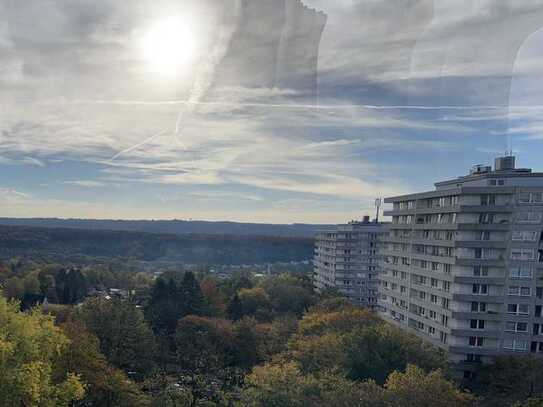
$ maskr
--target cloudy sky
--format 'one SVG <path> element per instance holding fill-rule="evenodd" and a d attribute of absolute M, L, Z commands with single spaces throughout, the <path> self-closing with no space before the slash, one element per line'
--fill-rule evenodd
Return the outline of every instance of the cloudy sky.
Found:
<path fill-rule="evenodd" d="M 473 163 L 487 163 L 512 148 L 522 166 L 543 170 L 543 0 L 303 0 L 168 0 L 0 0 L 0 216 L 27 217 L 236 220 L 281 223 L 302 222 L 321 223 L 344 222 L 372 210 L 374 198 L 432 188 L 433 181 L 464 174 Z"/>

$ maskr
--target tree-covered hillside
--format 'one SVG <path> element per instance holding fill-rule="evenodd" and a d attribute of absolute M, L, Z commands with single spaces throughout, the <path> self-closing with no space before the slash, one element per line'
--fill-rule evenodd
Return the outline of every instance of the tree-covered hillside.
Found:
<path fill-rule="evenodd" d="M 84 262 L 85 258 L 128 258 L 145 261 L 174 261 L 187 264 L 258 264 L 309 260 L 312 256 L 313 246 L 313 239 L 260 236 L 212 235 L 181 235 L 115 231 L 0 226 L 0 258 L 10 258 L 18 256 L 58 261 L 73 261 Z"/>

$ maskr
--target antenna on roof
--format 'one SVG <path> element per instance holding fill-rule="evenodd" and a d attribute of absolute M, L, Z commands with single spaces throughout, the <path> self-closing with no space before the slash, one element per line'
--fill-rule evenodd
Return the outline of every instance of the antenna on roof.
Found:
<path fill-rule="evenodd" d="M 382 205 L 383 201 L 382 198 L 379 198 L 375 199 L 376 214 L 376 216 L 375 220 L 377 224 L 379 221 L 380 209 Z"/>

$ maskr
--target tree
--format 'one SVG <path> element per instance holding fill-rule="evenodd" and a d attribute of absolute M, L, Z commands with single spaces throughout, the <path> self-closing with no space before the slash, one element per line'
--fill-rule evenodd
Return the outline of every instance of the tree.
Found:
<path fill-rule="evenodd" d="M 450 382 L 446 380 L 440 370 L 433 371 L 427 374 L 421 369 L 413 365 L 409 365 L 404 373 L 396 371 L 389 376 L 384 386 L 385 390 L 385 396 L 389 406 L 400 407 L 472 407 L 475 401 L 471 395 L 458 389 Z"/>
<path fill-rule="evenodd" d="M 241 301 L 239 297 L 238 293 L 236 293 L 229 303 L 227 308 L 226 311 L 227 316 L 232 320 L 236 321 L 242 318 L 243 316 L 243 309 Z"/>
<path fill-rule="evenodd" d="M 65 351 L 69 341 L 59 328 L 54 326 L 52 317 L 43 315 L 38 309 L 28 313 L 21 313 L 17 303 L 8 303 L 5 298 L 0 297 L 0 369 L 2 373 L 0 377 L 0 406 L 37 406 L 56 407 L 69 406 L 71 402 L 81 399 L 85 392 L 84 387 L 79 378 L 73 371 L 68 371 L 61 377 L 53 378 L 54 361 Z"/>
<path fill-rule="evenodd" d="M 278 277 L 265 280 L 262 285 L 269 298 L 271 307 L 277 315 L 292 314 L 300 317 L 305 312 L 316 302 L 316 298 L 310 286 L 309 288 L 304 280 L 288 274 L 283 274 Z"/>
<path fill-rule="evenodd" d="M 258 337 L 257 326 L 257 321 L 251 318 L 244 318 L 234 323 L 232 331 L 234 344 L 234 365 L 243 369 L 250 369 L 258 363 L 262 361 L 258 352 L 259 348 L 259 341 L 268 339 L 266 338 Z"/>
<path fill-rule="evenodd" d="M 56 280 L 57 296 L 59 300 L 62 304 L 75 304 L 84 300 L 87 294 L 87 285 L 85 275 L 78 269 L 62 269 L 57 274 L 55 280 Z"/>
<path fill-rule="evenodd" d="M 182 387 L 170 384 L 163 389 L 153 400 L 152 405 L 154 407 L 192 407 L 194 404 L 194 400 L 192 396 L 191 391 Z"/>
<path fill-rule="evenodd" d="M 155 333 L 162 335 L 170 335 L 174 333 L 177 326 L 177 322 L 182 316 L 183 311 L 181 299 L 179 293 L 177 282 L 172 278 L 167 279 L 160 277 L 156 281 L 152 288 L 149 302 L 146 308 L 146 315 Z"/>
<path fill-rule="evenodd" d="M 178 362 L 182 368 L 194 373 L 210 373 L 226 367 L 229 363 L 231 357 L 233 340 L 231 323 L 229 321 L 189 315 L 180 320 L 178 326 L 175 337 Z"/>
<path fill-rule="evenodd" d="M 356 380 L 374 379 L 379 384 L 384 383 L 390 373 L 396 370 L 404 371 L 408 364 L 416 364 L 428 371 L 446 367 L 446 359 L 443 352 L 431 346 L 413 334 L 402 330 L 387 323 L 356 330 L 345 338 L 345 364 L 344 369 L 349 378 Z"/>
<path fill-rule="evenodd" d="M 210 316 L 219 317 L 224 315 L 225 309 L 225 301 L 223 293 L 219 289 L 215 280 L 211 278 L 205 278 L 200 285 L 202 293 L 204 298 L 205 306 L 205 313 Z"/>
<path fill-rule="evenodd" d="M 259 320 L 267 321 L 271 320 L 271 305 L 268 296 L 263 288 L 257 287 L 256 288 L 246 289 L 240 289 L 238 293 L 239 300 L 241 304 L 242 315 L 254 317 Z"/>
<path fill-rule="evenodd" d="M 493 363 L 487 365 L 483 365 L 477 373 L 474 383 L 472 383 L 472 389 L 485 398 L 484 405 L 494 405 L 499 402 L 506 402 L 511 404 L 515 402 L 522 402 L 527 399 L 532 398 L 543 397 L 543 360 L 532 355 L 522 356 L 506 356 L 499 356 L 494 359 Z"/>
<path fill-rule="evenodd" d="M 186 272 L 183 277 L 181 284 L 181 294 L 183 298 L 183 315 L 202 315 L 204 311 L 205 306 L 204 299 L 200 285 L 195 276 L 193 272 Z"/>
<path fill-rule="evenodd" d="M 522 402 L 520 401 L 515 402 L 512 406 L 513 407 L 543 407 L 543 398 L 529 398 Z"/>
<path fill-rule="evenodd" d="M 55 370 L 58 376 L 62 376 L 68 371 L 72 371 L 78 374 L 87 387 L 86 397 L 80 401 L 77 405 L 86 406 L 91 405 L 95 406 L 114 407 L 120 406 L 129 407 L 146 407 L 149 403 L 148 399 L 133 382 L 129 380 L 123 372 L 110 366 L 105 357 L 100 351 L 98 338 L 89 332 L 81 321 L 72 321 L 62 325 L 62 330 L 70 338 L 70 343 L 67 349 L 62 355 Z"/>
<path fill-rule="evenodd" d="M 175 333 L 179 319 L 187 315 L 203 315 L 205 312 L 205 304 L 203 295 L 199 284 L 192 272 L 186 272 L 180 281 L 178 274 L 166 274 L 158 279 L 152 288 L 149 302 L 146 308 L 146 314 L 155 333 L 164 336 L 170 336 Z"/>
<path fill-rule="evenodd" d="M 247 385 L 242 395 L 243 405 L 258 407 L 286 406 L 291 407 L 305 406 L 330 407 L 473 407 L 474 399 L 471 395 L 456 388 L 453 383 L 447 381 L 439 370 L 427 374 L 420 368 L 410 365 L 405 372 L 392 372 L 383 388 L 372 381 L 360 382 L 351 381 L 339 374 L 324 371 L 317 375 L 304 375 L 296 363 L 289 362 L 282 364 L 268 364 L 255 368 L 247 378 Z"/>
<path fill-rule="evenodd" d="M 323 312 L 317 311 L 306 314 L 299 323 L 298 336 L 316 336 L 328 333 L 334 333 L 345 334 L 353 331 L 357 329 L 361 329 L 384 323 L 376 314 L 366 309 L 351 306 L 347 308 L 335 310 L 330 312 Z"/>
<path fill-rule="evenodd" d="M 154 336 L 147 324 L 141 311 L 132 304 L 119 300 L 108 300 L 101 298 L 87 300 L 73 317 L 75 321 L 79 320 L 83 322 L 89 331 L 98 337 L 101 351 L 106 357 L 108 361 L 118 368 L 143 374 L 152 370 L 155 345 Z"/>
<path fill-rule="evenodd" d="M 384 390 L 374 383 L 358 383 L 350 381 L 339 375 L 331 373 L 324 373 L 318 377 L 313 375 L 303 375 L 298 366 L 294 362 L 283 364 L 268 364 L 255 368 L 247 379 L 247 383 L 242 396 L 243 406 L 260 407 L 303 407 L 307 406 L 322 407 L 394 407 L 386 404 L 384 397 Z"/>
<path fill-rule="evenodd" d="M 16 276 L 9 278 L 5 281 L 3 291 L 6 298 L 11 299 L 22 299 L 24 295 L 24 284 L 22 279 Z"/>

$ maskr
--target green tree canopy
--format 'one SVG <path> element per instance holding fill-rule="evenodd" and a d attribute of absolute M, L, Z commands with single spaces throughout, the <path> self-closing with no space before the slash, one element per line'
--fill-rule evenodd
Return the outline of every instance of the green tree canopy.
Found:
<path fill-rule="evenodd" d="M 109 365 L 105 357 L 100 351 L 98 338 L 87 330 L 86 326 L 80 321 L 71 321 L 62 325 L 62 329 L 70 340 L 70 344 L 59 360 L 55 370 L 57 376 L 63 376 L 68 370 L 77 373 L 85 384 L 87 389 L 86 396 L 77 405 L 82 406 L 127 407 L 145 407 L 149 405 L 149 400 L 132 381 L 128 379 L 125 373 Z"/>
<path fill-rule="evenodd" d="M 155 348 L 154 335 L 145 320 L 142 312 L 131 303 L 119 300 L 109 300 L 101 298 L 94 298 L 86 301 L 80 309 L 73 315 L 73 319 L 82 321 L 90 332 L 99 339 L 101 352 L 106 356 L 107 360 L 115 366 L 124 370 L 142 373 L 150 371 L 153 365 L 153 359 Z"/>

